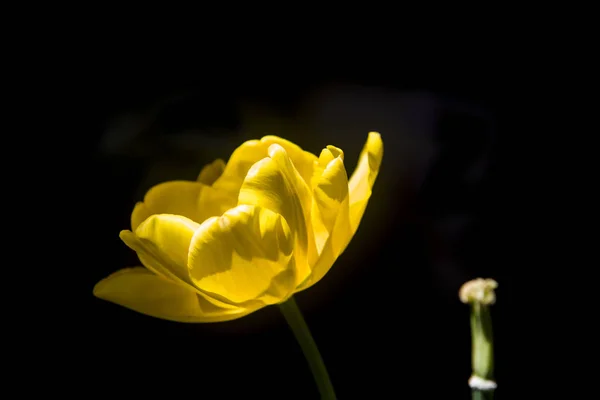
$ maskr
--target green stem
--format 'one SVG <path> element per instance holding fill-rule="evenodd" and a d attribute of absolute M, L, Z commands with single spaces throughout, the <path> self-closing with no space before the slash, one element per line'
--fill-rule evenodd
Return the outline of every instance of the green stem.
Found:
<path fill-rule="evenodd" d="M 322 399 L 327 400 L 335 400 L 336 396 L 326 368 L 316 344 L 304 319 L 301 312 L 292 296 L 287 301 L 279 305 L 284 316 L 295 336 L 301 348 L 308 363 L 319 390 Z"/>
<path fill-rule="evenodd" d="M 489 306 L 478 303 L 473 303 L 471 311 L 472 354 L 472 366 L 474 374 L 484 379 L 493 379 L 493 346 L 492 325 Z"/>
<path fill-rule="evenodd" d="M 490 390 L 482 391 L 477 389 L 473 389 L 471 390 L 472 396 L 472 400 L 493 400 L 494 394 L 494 390 Z"/>
<path fill-rule="evenodd" d="M 473 373 L 482 379 L 493 380 L 493 369 L 494 365 L 493 358 L 493 347 L 492 324 L 489 305 L 474 302 L 471 307 L 472 358 L 472 365 Z M 472 388 L 472 400 L 493 400 L 494 393 L 494 389 L 482 390 Z"/>

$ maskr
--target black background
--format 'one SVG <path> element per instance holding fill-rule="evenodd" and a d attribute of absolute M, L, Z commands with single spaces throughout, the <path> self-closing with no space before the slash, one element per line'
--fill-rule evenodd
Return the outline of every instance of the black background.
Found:
<path fill-rule="evenodd" d="M 93 284 L 114 271 L 137 263 L 136 256 L 118 239 L 119 230 L 128 229 L 131 209 L 151 185 L 165 179 L 194 179 L 200 167 L 218 157 L 226 158 L 244 140 L 268 134 L 280 135 L 317 154 L 328 143 L 345 149 L 347 170 L 351 172 L 369 130 L 381 132 L 385 148 L 383 164 L 360 229 L 328 275 L 318 285 L 296 296 L 323 356 L 339 398 L 469 398 L 470 342 L 468 307 L 457 300 L 460 284 L 475 277 L 490 277 L 499 281 L 498 302 L 492 309 L 495 329 L 497 395 L 512 399 L 517 379 L 526 368 L 518 362 L 517 322 L 521 315 L 516 303 L 518 263 L 509 262 L 507 233 L 513 228 L 507 218 L 507 148 L 514 144 L 514 133 L 507 129 L 514 116 L 516 102 L 505 82 L 498 81 L 481 68 L 445 69 L 443 74 L 378 67 L 345 69 L 316 67 L 285 72 L 277 65 L 253 69 L 213 68 L 206 72 L 200 63 L 180 74 L 142 67 L 110 66 L 81 78 L 82 87 L 77 97 L 81 135 L 76 141 L 82 156 L 80 171 L 71 171 L 85 205 L 77 222 L 87 229 L 82 243 L 76 302 L 70 300 L 64 313 L 74 320 L 69 346 L 77 356 L 67 370 L 93 392 L 130 393 L 134 395 L 188 393 L 200 398 L 319 398 L 302 353 L 277 307 L 268 307 L 239 320 L 215 324 L 182 324 L 150 318 L 92 297 Z M 346 87 L 343 96 L 360 97 L 366 90 L 392 111 L 394 98 L 401 97 L 409 109 L 416 95 L 440 102 L 431 118 L 432 133 L 424 141 L 434 152 L 401 149 L 403 141 L 390 139 L 403 136 L 402 126 L 378 122 L 378 114 L 352 106 L 352 119 L 343 110 L 331 117 L 340 128 L 330 134 L 312 132 L 305 116 L 319 113 L 315 94 Z M 107 146 L 107 132 L 117 126 L 138 132 L 137 137 L 119 146 Z M 198 136 L 197 143 L 220 143 L 198 147 L 195 152 L 171 145 L 183 131 Z M 448 104 L 462 104 L 461 112 L 452 111 Z M 428 160 L 419 165 L 402 160 Z M 124 115 L 134 124 L 122 124 Z M 346 121 L 363 121 L 355 126 Z"/>

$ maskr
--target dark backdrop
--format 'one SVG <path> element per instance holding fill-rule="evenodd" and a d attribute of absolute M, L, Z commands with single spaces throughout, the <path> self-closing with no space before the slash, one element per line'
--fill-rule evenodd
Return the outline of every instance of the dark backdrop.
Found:
<path fill-rule="evenodd" d="M 493 307 L 498 395 L 512 398 L 515 378 L 522 370 L 515 350 L 517 308 L 514 297 L 516 267 L 505 257 L 508 229 L 504 205 L 503 168 L 507 162 L 505 150 L 512 142 L 506 128 L 512 115 L 506 86 L 485 74 L 445 72 L 445 76 L 382 70 L 281 72 L 276 66 L 258 72 L 162 73 L 141 68 L 111 67 L 101 74 L 82 78 L 79 150 L 84 156 L 78 171 L 72 171 L 84 204 L 79 223 L 89 229 L 82 243 L 76 302 L 70 301 L 66 312 L 74 321 L 69 345 L 76 357 L 66 369 L 91 392 L 134 395 L 190 393 L 197 398 L 317 398 L 317 391 L 300 349 L 276 307 L 268 307 L 240 320 L 215 324 L 181 324 L 149 318 L 91 296 L 94 284 L 115 270 L 138 263 L 135 255 L 118 239 L 119 230 L 129 228 L 129 216 L 134 204 L 151 185 L 167 179 L 194 179 L 201 166 L 219 156 L 225 159 L 242 141 L 268 134 L 280 135 L 317 154 L 324 145 L 333 144 L 345 150 L 348 170 L 352 171 L 369 130 L 380 131 L 386 148 L 380 173 L 362 223 L 349 247 L 322 282 L 296 296 L 323 356 L 339 398 L 469 398 L 470 342 L 468 307 L 458 301 L 458 289 L 464 281 L 477 277 L 492 277 L 499 281 L 498 304 Z"/>

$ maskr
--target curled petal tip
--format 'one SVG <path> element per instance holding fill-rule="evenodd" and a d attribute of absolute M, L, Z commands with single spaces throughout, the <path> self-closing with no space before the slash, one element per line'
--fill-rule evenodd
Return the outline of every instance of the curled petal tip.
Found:
<path fill-rule="evenodd" d="M 367 140 L 367 147 L 372 150 L 377 149 L 378 152 L 383 146 L 382 137 L 381 139 L 381 134 L 377 132 L 369 132 L 369 134 Z"/>
<path fill-rule="evenodd" d="M 281 152 L 285 152 L 285 149 L 280 145 L 276 143 L 271 145 L 270 145 L 268 149 L 268 153 L 270 157 L 274 157 L 276 154 Z"/>

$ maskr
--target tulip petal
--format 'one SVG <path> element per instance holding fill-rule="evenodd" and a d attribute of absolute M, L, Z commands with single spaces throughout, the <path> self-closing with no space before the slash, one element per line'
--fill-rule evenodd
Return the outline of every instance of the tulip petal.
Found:
<path fill-rule="evenodd" d="M 321 170 L 321 176 L 313 178 L 314 187 L 313 192 L 314 201 L 311 214 L 319 258 L 313 267 L 311 276 L 299 286 L 298 290 L 302 290 L 319 281 L 328 271 L 349 242 L 352 235 L 349 216 L 349 199 L 348 180 L 343 161 L 343 153 L 340 149 L 329 146 L 323 150 L 319 159 L 319 166 L 315 170 Z"/>
<path fill-rule="evenodd" d="M 350 208 L 350 221 L 353 233 L 357 230 L 371 195 L 371 190 L 378 174 L 383 155 L 383 143 L 379 133 L 374 132 L 370 132 L 366 143 L 360 155 L 357 167 L 351 177 L 349 182 Z"/>
<path fill-rule="evenodd" d="M 313 196 L 314 200 L 311 215 L 319 254 L 327 241 L 331 236 L 333 250 L 336 256 L 342 251 L 349 239 L 350 234 L 349 215 L 349 198 L 348 179 L 343 160 L 343 152 L 333 146 L 329 146 L 321 152 L 319 164 L 325 164 L 320 177 L 314 180 Z"/>
<path fill-rule="evenodd" d="M 278 303 L 291 295 L 295 286 L 294 273 L 293 236 L 287 223 L 282 216 L 267 209 L 246 205 L 241 205 L 225 212 L 222 217 L 215 217 L 205 221 L 195 233 L 191 241 L 188 264 L 191 279 L 197 288 L 217 299 L 234 304 L 252 303 L 258 300 L 265 304 Z"/>
<path fill-rule="evenodd" d="M 302 282 L 310 273 L 310 264 L 309 255 L 315 252 L 314 235 L 310 221 L 310 215 L 312 200 L 309 190 L 284 148 L 274 143 L 269 149 L 269 157 L 263 159 L 254 164 L 248 172 L 239 193 L 238 204 L 245 204 L 263 207 L 283 216 L 295 236 L 295 257 L 297 265 L 298 283 Z"/>
<path fill-rule="evenodd" d="M 220 178 L 216 180 L 212 186 L 228 193 L 232 196 L 237 196 L 240 188 L 251 166 L 260 160 L 268 156 L 268 151 L 271 145 L 276 144 L 284 148 L 290 158 L 293 162 L 301 177 L 308 183 L 313 174 L 313 168 L 317 158 L 314 154 L 303 150 L 298 146 L 291 142 L 276 136 L 266 136 L 258 140 L 251 140 L 244 143 L 233 152 Z"/>
<path fill-rule="evenodd" d="M 243 317 L 257 309 L 233 308 L 224 309 L 211 304 L 191 289 L 180 285 L 161 277 L 143 267 L 136 267 L 120 270 L 97 283 L 94 289 L 94 296 L 109 301 L 146 315 L 167 320 L 179 322 L 212 322 L 227 321 Z"/>
<path fill-rule="evenodd" d="M 166 214 L 151 216 L 138 226 L 135 233 L 128 231 L 122 231 L 120 236 L 127 246 L 135 251 L 144 265 L 158 274 L 165 276 L 177 282 L 190 284 L 187 262 L 189 246 L 195 231 L 199 228 L 199 224 L 183 216 Z"/>
<path fill-rule="evenodd" d="M 225 162 L 221 159 L 217 159 L 204 167 L 201 171 L 197 179 L 197 181 L 209 186 L 213 184 L 222 174 L 226 166 Z"/>
<path fill-rule="evenodd" d="M 134 208 L 131 218 L 131 222 L 132 230 L 134 230 L 146 219 L 152 215 L 159 214 L 168 214 L 181 215 L 200 223 L 212 216 L 220 215 L 229 208 L 235 206 L 236 201 L 236 197 L 229 197 L 223 192 L 215 189 L 200 182 L 184 181 L 170 181 L 153 186 L 145 195 L 144 202 L 138 202 Z"/>
<path fill-rule="evenodd" d="M 136 252 L 139 259 L 146 268 L 158 275 L 177 284 L 188 286 L 207 301 L 218 307 L 230 309 L 231 305 L 224 303 L 198 290 L 190 279 L 187 265 L 187 261 L 190 243 L 195 231 L 200 225 L 182 216 L 163 214 L 151 216 L 140 225 L 135 233 L 125 230 L 120 232 L 120 237 L 126 245 Z"/>

